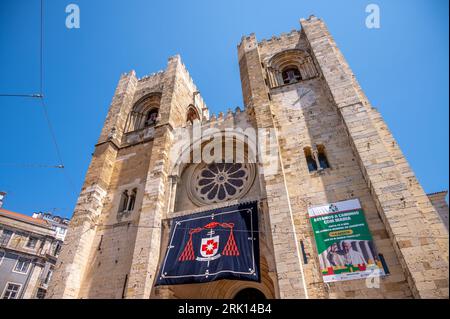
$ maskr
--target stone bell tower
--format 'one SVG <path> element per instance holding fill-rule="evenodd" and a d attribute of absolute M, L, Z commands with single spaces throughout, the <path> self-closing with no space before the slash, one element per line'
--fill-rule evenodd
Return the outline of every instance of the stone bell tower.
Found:
<path fill-rule="evenodd" d="M 62 251 L 47 297 L 53 298 L 149 298 L 158 259 L 161 233 L 161 219 L 165 218 L 171 182 L 167 171 L 171 160 L 168 156 L 173 136 L 172 132 L 175 127 L 186 126 L 188 113 L 191 120 L 208 118 L 208 110 L 179 56 L 170 57 L 166 70 L 138 79 L 133 71 L 121 76 L 84 182 L 75 210 L 65 246 Z"/>
<path fill-rule="evenodd" d="M 371 106 L 323 21 L 313 16 L 300 21 L 301 30 L 258 42 L 254 34 L 243 38 L 238 48 L 243 94 L 246 107 L 253 108 L 257 127 L 272 128 L 277 132 L 280 152 L 280 174 L 264 177 L 272 227 L 288 229 L 294 225 L 296 236 L 274 235 L 276 265 L 289 269 L 288 280 L 279 279 L 280 295 L 303 297 L 302 285 L 312 298 L 385 297 L 448 298 L 448 233 L 442 223 L 377 110 Z M 363 279 L 359 280 L 322 284 L 318 276 L 318 267 L 313 234 L 306 212 L 308 207 L 359 197 L 364 209 L 375 244 L 385 257 L 391 274 L 382 279 L 377 289 L 369 289 Z M 313 258 L 299 259 L 299 249 L 294 240 L 302 243 L 305 255 Z"/>
<path fill-rule="evenodd" d="M 243 37 L 237 49 L 245 108 L 211 116 L 188 72 L 178 56 L 170 58 L 165 70 L 140 78 L 133 71 L 121 76 L 90 164 L 48 292 L 47 298 L 233 298 L 250 293 L 265 298 L 448 298 L 448 232 L 423 190 L 378 111 L 372 107 L 322 20 L 312 17 L 300 20 L 301 29 L 260 41 L 253 34 Z M 155 286 L 155 278 L 168 245 L 169 225 L 174 218 L 251 201 L 258 204 L 260 263 L 261 281 L 221 280 L 205 283 Z M 386 275 L 371 282 L 364 279 L 325 282 L 308 212 L 308 208 L 356 199 L 360 204 L 375 246 L 383 261 Z M 250 144 L 239 161 L 234 157 L 231 163 L 196 161 L 193 154 L 187 152 L 187 163 L 180 160 L 186 153 L 177 142 L 187 136 L 202 150 L 210 149 L 209 138 L 220 135 L 219 149 L 237 154 L 237 135 L 253 131 L 270 141 L 269 152 L 259 152 L 256 162 L 251 162 Z M 204 138 L 194 139 L 196 128 L 210 133 Z M 227 183 L 215 181 L 214 174 L 219 170 Z"/>

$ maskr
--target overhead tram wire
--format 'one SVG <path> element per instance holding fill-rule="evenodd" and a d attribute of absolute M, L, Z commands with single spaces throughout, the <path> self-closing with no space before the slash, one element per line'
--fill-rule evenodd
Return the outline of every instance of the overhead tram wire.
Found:
<path fill-rule="evenodd" d="M 49 116 L 48 111 L 46 104 L 44 100 L 43 89 L 44 75 L 44 37 L 44 0 L 40 0 L 40 45 L 39 52 L 40 50 L 39 65 L 40 72 L 39 79 L 39 85 L 40 93 L 28 94 L 16 94 L 0 93 L 0 97 L 13 97 L 34 98 L 38 98 L 41 104 L 43 111 L 57 155 L 59 164 L 55 165 L 51 165 L 34 163 L 0 163 L 0 166 L 9 166 L 28 167 L 51 168 L 63 169 L 63 173 L 72 190 L 73 190 L 76 195 L 77 193 L 76 187 L 68 174 L 66 170 L 64 170 L 65 166 L 62 157 L 60 148 L 58 144 L 56 136 Z"/>
<path fill-rule="evenodd" d="M 0 97 L 21 97 L 38 98 L 42 98 L 42 95 L 40 94 L 0 94 Z"/>
<path fill-rule="evenodd" d="M 33 168 L 54 168 L 63 169 L 64 167 L 64 166 L 60 164 L 56 165 L 45 164 L 31 163 L 1 163 L 0 161 L 0 166 L 7 166 L 11 167 L 16 166 L 16 167 Z"/>
<path fill-rule="evenodd" d="M 43 88 L 44 76 L 44 0 L 40 0 L 40 96 L 39 98 L 44 114 L 51 136 L 57 155 L 60 165 L 63 170 L 64 176 L 71 188 L 75 195 L 77 195 L 77 191 L 75 185 L 69 175 L 67 171 L 64 169 L 65 167 L 60 148 L 49 116 L 48 111 L 46 104 L 44 100 Z"/>

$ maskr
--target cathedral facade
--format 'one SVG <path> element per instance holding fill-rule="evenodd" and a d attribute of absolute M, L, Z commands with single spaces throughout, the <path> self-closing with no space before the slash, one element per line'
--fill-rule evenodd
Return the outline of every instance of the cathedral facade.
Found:
<path fill-rule="evenodd" d="M 47 298 L 232 298 L 249 293 L 262 298 L 448 298 L 448 231 L 418 181 L 378 111 L 371 106 L 322 20 L 312 17 L 300 20 L 301 28 L 268 40 L 258 41 L 254 34 L 243 37 L 237 49 L 245 109 L 229 110 L 226 114 L 210 115 L 207 107 L 179 56 L 170 57 L 165 70 L 140 78 L 132 71 L 121 76 L 87 173 L 48 292 Z M 223 279 L 205 283 L 155 286 L 168 243 L 172 218 L 252 201 L 258 204 L 260 282 Z M 318 207 L 336 207 L 348 201 L 360 204 L 371 238 L 370 245 L 361 248 L 361 256 L 377 260 L 383 275 L 349 280 L 325 280 L 324 271 L 333 271 L 332 247 L 325 256 L 318 251 L 317 234 L 312 226 L 311 213 Z"/>

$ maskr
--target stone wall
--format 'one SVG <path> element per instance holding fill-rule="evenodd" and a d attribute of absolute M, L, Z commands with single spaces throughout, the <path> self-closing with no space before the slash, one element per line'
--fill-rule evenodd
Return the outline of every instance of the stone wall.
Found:
<path fill-rule="evenodd" d="M 150 296 L 156 264 L 159 254 L 160 220 L 165 215 L 167 180 L 167 171 L 162 171 L 163 167 L 169 168 L 169 160 L 167 156 L 171 146 L 171 131 L 173 127 L 185 125 L 187 108 L 193 101 L 193 92 L 198 91 L 178 55 L 169 59 L 166 70 L 138 79 L 133 71 L 121 76 L 101 133 L 77 203 L 67 236 L 67 242 L 64 246 L 49 289 L 48 298 L 141 298 Z M 152 130 L 151 134 L 143 136 L 139 134 L 135 139 L 124 138 L 126 122 L 133 107 L 141 98 L 153 93 L 161 94 L 158 123 Z M 135 207 L 132 213 L 125 216 L 118 216 L 120 196 L 124 189 L 138 189 Z M 208 117 L 207 108 L 201 97 L 197 95 L 195 104 L 202 116 Z"/>
<path fill-rule="evenodd" d="M 323 22 L 315 17 L 305 20 L 301 20 L 302 30 L 307 38 L 314 58 L 327 87 L 333 98 L 333 103 L 349 136 L 349 140 L 366 183 L 400 262 L 413 296 L 419 298 L 433 297 L 437 298 L 448 297 L 448 234 L 441 223 L 436 222 L 436 214 L 420 186 L 410 174 L 410 184 L 405 177 L 410 171 L 404 168 L 406 161 L 400 152 L 391 150 L 386 146 L 384 136 L 379 133 L 379 127 L 371 118 L 371 109 L 361 92 L 348 66 Z"/>
<path fill-rule="evenodd" d="M 192 104 L 199 115 L 201 127 L 218 130 L 254 128 L 274 141 L 269 152 L 260 153 L 255 184 L 243 200 L 251 198 L 260 200 L 263 284 L 254 284 L 269 298 L 448 298 L 448 234 L 438 214 L 444 206 L 440 197 L 427 197 L 381 116 L 370 104 L 323 22 L 315 17 L 301 20 L 302 29 L 258 42 L 254 34 L 243 38 L 238 47 L 238 56 L 245 109 L 209 117 L 209 112 L 185 66 L 179 56 L 171 57 L 165 70 L 138 79 L 133 71 L 121 77 L 91 162 L 49 290 L 50 298 L 145 298 L 232 297 L 240 287 L 252 286 L 226 281 L 191 286 L 154 288 L 153 284 L 168 233 L 167 221 L 172 217 L 212 208 L 215 204 L 199 207 L 190 201 L 185 191 L 188 177 L 182 174 L 186 166 L 178 163 L 181 153 L 177 147 L 181 128 L 192 129 L 186 118 L 188 109 Z M 377 249 L 384 257 L 391 273 L 371 289 L 364 279 L 326 284 L 322 280 L 313 234 L 307 212 L 309 207 L 354 198 L 360 200 Z M 285 50 L 295 50 L 308 61 L 308 79 L 292 84 L 271 81 L 270 58 Z M 158 122 L 152 127 L 129 132 L 124 131 L 131 111 L 137 103 L 153 92 L 160 96 Z M 305 146 L 317 151 L 317 145 L 323 145 L 330 165 L 327 169 L 312 172 L 308 170 L 304 150 Z M 134 211 L 118 214 L 122 192 L 133 189 L 138 190 Z"/>
<path fill-rule="evenodd" d="M 448 231 L 449 227 L 449 207 L 446 198 L 448 191 L 442 191 L 440 192 L 432 193 L 427 195 L 431 203 L 437 212 L 438 214 Z"/>

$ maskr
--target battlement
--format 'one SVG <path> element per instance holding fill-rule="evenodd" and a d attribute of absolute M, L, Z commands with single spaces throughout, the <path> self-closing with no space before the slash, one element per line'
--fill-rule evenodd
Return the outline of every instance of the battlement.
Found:
<path fill-rule="evenodd" d="M 168 58 L 168 65 L 166 69 L 151 73 L 138 78 L 134 70 L 121 74 L 122 85 L 119 85 L 121 89 L 117 92 L 121 92 L 126 86 L 127 80 L 132 80 L 135 84 L 135 95 L 134 100 L 136 101 L 143 96 L 151 92 L 161 91 L 163 88 L 166 75 L 170 64 L 177 65 L 177 76 L 185 82 L 192 92 L 200 92 L 199 91 L 186 66 L 182 61 L 180 55 L 175 55 Z M 204 114 L 208 114 L 208 109 L 205 102 L 199 93 L 196 93 L 195 98 L 196 104 L 199 108 L 200 113 Z"/>
<path fill-rule="evenodd" d="M 252 33 L 246 36 L 242 36 L 238 48 L 242 48 L 243 45 L 246 44 L 245 48 L 249 49 L 252 45 L 260 47 L 273 44 L 275 42 L 291 41 L 293 37 L 300 37 L 301 29 L 298 30 L 293 28 L 290 32 L 286 33 L 282 33 L 278 36 L 273 36 L 269 39 L 262 39 L 261 41 L 257 41 L 255 34 L 256 33 Z M 300 22 L 306 21 L 304 22 L 320 21 L 320 19 L 313 15 L 311 15 L 306 19 L 304 18 L 300 19 Z"/>
<path fill-rule="evenodd" d="M 146 75 L 140 78 L 138 78 L 138 82 L 144 82 L 148 81 L 157 77 L 161 77 L 164 73 L 165 71 L 163 70 L 159 70 L 161 71 L 154 72 L 148 75 Z"/>
<path fill-rule="evenodd" d="M 217 115 L 212 113 L 208 119 L 202 121 L 201 126 L 205 128 L 217 128 L 221 129 L 239 127 L 243 128 L 251 126 L 250 121 L 250 111 L 248 108 L 242 109 L 238 105 L 233 112 L 232 108 L 228 108 L 227 112 L 219 112 Z"/>
<path fill-rule="evenodd" d="M 262 39 L 262 40 L 258 42 L 258 46 L 262 46 L 269 45 L 273 42 L 285 41 L 289 41 L 290 40 L 294 37 L 298 37 L 302 31 L 294 29 L 287 33 L 282 33 L 278 36 L 272 36 L 272 38 L 268 39 Z"/>
<path fill-rule="evenodd" d="M 200 92 L 195 83 L 186 66 L 181 59 L 180 55 L 176 55 L 176 56 L 171 58 L 178 58 L 178 60 L 183 72 L 185 75 L 190 85 L 193 89 L 194 92 Z M 208 109 L 208 108 L 200 93 L 196 96 L 196 102 L 200 109 Z"/>

